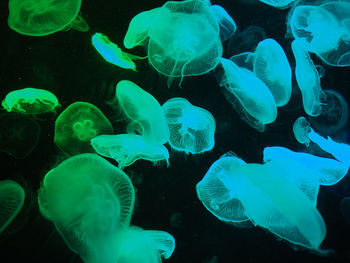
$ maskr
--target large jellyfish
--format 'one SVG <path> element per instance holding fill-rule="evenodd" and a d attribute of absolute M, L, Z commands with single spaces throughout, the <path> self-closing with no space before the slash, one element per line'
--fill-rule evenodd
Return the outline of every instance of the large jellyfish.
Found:
<path fill-rule="evenodd" d="M 96 106 L 86 102 L 75 102 L 67 107 L 57 118 L 55 124 L 55 130 L 54 141 L 58 148 L 69 155 L 73 155 L 86 152 L 94 152 L 90 144 L 90 139 L 101 134 L 113 134 L 113 128 L 110 122 Z"/>
<path fill-rule="evenodd" d="M 118 134 L 116 135 L 100 135 L 91 139 L 91 144 L 95 151 L 100 155 L 114 159 L 118 162 L 118 167 L 122 169 L 123 168 L 132 164 L 137 160 L 142 159 L 150 161 L 154 163 L 165 161 L 169 167 L 169 153 L 167 149 L 164 145 L 158 144 L 152 144 L 147 141 L 144 137 L 136 134 Z"/>
<path fill-rule="evenodd" d="M 8 24 L 10 28 L 23 35 L 36 36 L 45 36 L 68 28 L 72 28 L 81 31 L 87 31 L 88 27 L 85 21 L 78 15 L 81 5 L 81 0 L 69 0 L 65 1 L 59 0 L 9 0 L 9 11 Z"/>
<path fill-rule="evenodd" d="M 167 122 L 169 128 L 170 134 L 169 142 L 171 147 L 179 151 L 189 152 L 195 154 L 211 150 L 214 146 L 214 136 L 216 125 L 215 119 L 210 112 L 202 108 L 194 106 L 185 99 L 183 98 L 173 98 L 162 104 L 162 110 Z"/>
<path fill-rule="evenodd" d="M 40 135 L 40 126 L 36 121 L 29 117 L 25 115 L 17 113 L 4 113 L 0 115 L 0 151 L 4 152 L 12 156 L 17 159 L 24 159 L 34 150 L 38 143 Z"/>
<path fill-rule="evenodd" d="M 135 195 L 133 186 L 129 178 L 124 172 L 117 168 L 101 157 L 95 154 L 86 153 L 69 158 L 61 163 L 46 174 L 39 192 L 38 201 L 41 214 L 47 219 L 53 222 L 57 230 L 71 250 L 78 254 L 85 262 L 94 263 L 113 263 L 117 262 L 118 256 L 118 232 L 129 226 L 134 204 Z"/>
<path fill-rule="evenodd" d="M 17 215 L 21 209 L 23 205 L 25 197 L 25 193 L 23 189 L 19 184 L 14 181 L 10 180 L 4 180 L 0 182 L 0 235 L 4 230 L 13 220 Z"/>
<path fill-rule="evenodd" d="M 169 131 L 166 120 L 161 110 L 161 107 L 157 100 L 150 94 L 145 91 L 133 82 L 126 80 L 118 81 L 116 88 L 116 95 L 118 102 L 126 115 L 131 121 L 128 125 L 127 129 L 128 133 L 136 133 L 143 136 L 148 143 L 159 144 L 165 144 L 169 139 Z"/>
<path fill-rule="evenodd" d="M 205 74 L 216 67 L 222 54 L 222 46 L 220 38 L 220 30 L 219 23 L 226 25 L 228 20 L 223 18 L 228 16 L 216 7 L 213 13 L 208 2 L 199 0 L 188 0 L 186 1 L 168 1 L 160 8 L 158 8 L 138 14 L 131 20 L 128 30 L 124 39 L 124 47 L 129 48 L 145 43 L 146 38 L 149 37 L 147 50 L 149 62 L 158 72 L 167 76 L 171 79 L 175 77 L 180 77 Z M 227 33 L 223 32 L 224 39 L 229 36 L 231 32 Z M 219 13 L 219 18 L 214 16 Z"/>
<path fill-rule="evenodd" d="M 254 75 L 254 73 L 247 69 L 238 67 L 235 63 L 222 57 L 221 62 L 224 70 L 224 74 L 220 82 L 220 86 L 223 86 L 225 90 L 224 92 L 228 101 L 241 113 L 240 117 L 246 121 L 251 126 L 260 131 L 264 131 L 265 125 L 274 122 L 277 117 L 277 108 L 276 103 L 270 90 L 261 80 Z"/>
<path fill-rule="evenodd" d="M 54 112 L 56 108 L 60 106 L 57 98 L 54 94 L 49 91 L 41 89 L 31 88 L 26 88 L 17 90 L 8 93 L 2 103 L 3 108 L 9 112 L 17 112 L 27 114 L 40 114 L 50 112 Z"/>

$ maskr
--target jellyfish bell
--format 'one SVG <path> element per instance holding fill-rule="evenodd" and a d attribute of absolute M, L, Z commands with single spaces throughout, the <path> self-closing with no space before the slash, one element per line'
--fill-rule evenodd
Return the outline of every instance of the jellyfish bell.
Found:
<path fill-rule="evenodd" d="M 308 134 L 311 130 L 310 123 L 305 119 L 307 118 L 300 116 L 302 117 L 297 118 L 293 125 L 293 132 L 296 139 L 299 143 L 303 144 L 307 147 L 308 147 L 310 143 L 310 138 L 309 140 Z"/>

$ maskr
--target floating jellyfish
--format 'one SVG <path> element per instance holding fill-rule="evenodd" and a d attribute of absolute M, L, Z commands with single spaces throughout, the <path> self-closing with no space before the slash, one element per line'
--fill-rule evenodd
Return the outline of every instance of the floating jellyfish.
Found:
<path fill-rule="evenodd" d="M 150 263 L 158 263 L 162 262 L 161 257 L 168 259 L 172 254 L 175 248 L 175 240 L 173 236 L 166 232 L 162 231 L 148 230 L 144 230 L 138 227 L 128 227 L 118 234 L 118 238 L 117 249 L 118 257 L 116 263 L 128 262 L 133 263 L 139 262 Z"/>
<path fill-rule="evenodd" d="M 143 136 L 148 143 L 158 144 L 160 145 L 166 143 L 169 139 L 169 131 L 166 120 L 162 112 L 161 107 L 157 100 L 150 94 L 145 91 L 133 82 L 126 80 L 118 81 L 116 88 L 116 95 L 118 102 L 126 115 L 131 121 L 127 129 L 129 133 L 137 133 Z"/>
<path fill-rule="evenodd" d="M 60 106 L 57 98 L 54 94 L 49 91 L 41 89 L 31 88 L 26 88 L 17 90 L 8 93 L 2 103 L 3 108 L 9 112 L 17 112 L 27 114 L 40 114 L 50 112 L 54 112 L 56 108 Z"/>
<path fill-rule="evenodd" d="M 64 161 L 48 172 L 45 176 L 41 187 L 39 191 L 38 200 L 40 212 L 45 218 L 53 222 L 57 230 L 71 250 L 80 255 L 84 262 L 101 263 L 108 263 L 117 262 L 118 256 L 116 246 L 118 242 L 118 232 L 129 226 L 134 205 L 135 195 L 134 188 L 129 178 L 124 172 L 117 168 L 101 157 L 95 154 L 86 153 L 74 156 Z"/>
<path fill-rule="evenodd" d="M 34 150 L 38 143 L 40 135 L 40 127 L 38 123 L 34 120 L 26 115 L 15 113 L 4 113 L 0 115 L 0 151 L 4 152 L 8 154 L 17 159 L 24 159 Z"/>
<path fill-rule="evenodd" d="M 55 124 L 55 132 L 54 141 L 58 148 L 69 155 L 73 155 L 86 152 L 94 152 L 90 144 L 90 139 L 101 134 L 113 134 L 113 128 L 110 122 L 98 108 L 91 104 L 86 102 L 75 102 L 67 107 L 57 118 Z"/>
<path fill-rule="evenodd" d="M 173 98 L 162 104 L 162 110 L 168 125 L 170 133 L 169 143 L 171 147 L 179 151 L 189 152 L 193 154 L 201 153 L 213 149 L 215 143 L 214 136 L 216 125 L 215 119 L 210 112 L 202 108 L 194 106 L 185 99 L 183 98 Z"/>
<path fill-rule="evenodd" d="M 326 98 L 323 103 L 321 113 L 318 117 L 310 118 L 311 125 L 318 131 L 325 135 L 331 135 L 337 132 L 343 128 L 347 124 L 349 114 L 348 105 L 343 96 L 338 92 L 334 90 L 324 90 Z"/>
<path fill-rule="evenodd" d="M 174 1 L 167 1 L 162 7 L 138 14 L 131 21 L 123 43 L 127 49 L 145 43 L 146 38 L 149 37 L 147 50 L 149 62 L 158 72 L 169 77 L 170 80 L 175 77 L 182 77 L 193 75 L 203 75 L 216 67 L 222 54 L 222 48 L 218 20 L 211 11 L 209 3 L 205 1 L 191 0 L 178 2 Z"/>
<path fill-rule="evenodd" d="M 136 71 L 136 66 L 133 60 L 138 60 L 146 58 L 147 57 L 141 57 L 137 56 L 124 52 L 119 48 L 117 44 L 115 44 L 108 39 L 108 37 L 100 33 L 95 33 L 92 37 L 92 43 L 95 48 L 107 62 L 111 63 L 122 68 L 129 69 Z"/>
<path fill-rule="evenodd" d="M 81 0 L 69 0 L 65 1 L 53 0 L 9 0 L 9 12 L 8 23 L 9 27 L 20 34 L 32 36 L 44 36 L 66 29 L 67 27 L 85 31 L 87 26 L 86 21 L 84 26 L 82 26 L 82 21 L 85 21 L 78 15 L 81 5 Z"/>
<path fill-rule="evenodd" d="M 221 220 L 228 222 L 236 221 L 241 222 L 248 219 L 254 224 L 267 229 L 274 234 L 279 237 L 290 242 L 320 252 L 324 252 L 318 248 L 326 235 L 326 230 L 324 220 L 314 205 L 302 191 L 295 185 L 281 175 L 285 170 L 287 171 L 291 167 L 278 166 L 276 167 L 258 164 L 247 164 L 236 157 L 222 157 L 212 165 L 202 180 L 196 186 L 198 197 L 206 207 L 210 206 L 214 209 L 218 209 L 220 215 L 226 215 Z"/>
<path fill-rule="evenodd" d="M 314 117 L 320 115 L 322 110 L 321 107 L 321 101 L 325 96 L 324 92 L 322 91 L 320 81 L 320 77 L 318 72 L 314 64 L 311 59 L 310 55 L 305 48 L 305 44 L 303 40 L 294 40 L 292 43 L 292 49 L 296 62 L 295 74 L 298 86 L 301 91 L 304 109 L 307 114 Z"/>
<path fill-rule="evenodd" d="M 114 159 L 118 162 L 118 167 L 122 169 L 123 168 L 132 164 L 137 160 L 142 159 L 150 161 L 156 163 L 161 161 L 165 161 L 169 167 L 169 153 L 167 149 L 164 145 L 151 144 L 142 136 L 135 134 L 119 134 L 117 135 L 100 135 L 91 139 L 91 144 L 95 151 L 102 156 Z"/>
<path fill-rule="evenodd" d="M 295 0 L 259 0 L 259 1 L 274 7 L 284 9 L 284 8 L 288 8 Z"/>
<path fill-rule="evenodd" d="M 218 5 L 211 5 L 210 8 L 212 12 L 218 21 L 219 24 L 220 34 L 221 41 L 225 41 L 231 38 L 236 31 L 237 27 L 236 24 L 233 19 L 227 12 L 224 8 Z"/>
<path fill-rule="evenodd" d="M 240 117 L 246 121 L 251 126 L 263 132 L 266 124 L 274 122 L 277 117 L 277 107 L 272 94 L 268 87 L 250 71 L 244 68 L 238 67 L 235 63 L 230 60 L 222 58 L 221 62 L 224 70 L 224 74 L 220 82 L 220 86 L 224 87 L 227 100 L 233 105 L 235 109 L 240 109 L 241 113 Z"/>
<path fill-rule="evenodd" d="M 299 143 L 303 144 L 307 147 L 308 147 L 310 143 L 310 138 L 309 140 L 308 134 L 311 130 L 310 123 L 308 122 L 306 118 L 301 116 L 302 117 L 297 118 L 293 125 L 293 132 L 296 139 Z"/>
<path fill-rule="evenodd" d="M 25 193 L 23 189 L 19 184 L 14 181 L 10 180 L 4 180 L 0 182 L 0 235 L 4 230 L 13 220 L 17 215 L 21 209 L 23 205 L 25 197 Z"/>

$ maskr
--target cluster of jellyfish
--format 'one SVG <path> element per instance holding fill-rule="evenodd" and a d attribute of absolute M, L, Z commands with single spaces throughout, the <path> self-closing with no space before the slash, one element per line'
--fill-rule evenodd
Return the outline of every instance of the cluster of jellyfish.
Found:
<path fill-rule="evenodd" d="M 158 262 L 171 256 L 175 248 L 175 238 L 165 231 L 144 230 L 139 227 L 130 225 L 135 201 L 135 191 L 131 181 L 123 169 L 140 159 L 147 160 L 157 164 L 163 162 L 169 167 L 171 157 L 168 148 L 188 154 L 201 154 L 214 149 L 216 123 L 213 115 L 206 109 L 193 105 L 185 98 L 173 97 L 161 105 L 156 98 L 132 81 L 122 79 L 116 84 L 114 104 L 120 109 L 126 122 L 125 132 L 116 134 L 110 120 L 92 103 L 78 101 L 63 107 L 55 95 L 47 90 L 29 87 L 12 91 L 2 100 L 2 108 L 8 113 L 1 113 L 0 150 L 18 159 L 26 158 L 35 148 L 40 136 L 40 119 L 47 114 L 55 115 L 54 144 L 68 158 L 51 169 L 44 177 L 38 195 L 40 214 L 53 223 L 69 248 L 88 263 L 143 262 Z M 340 67 L 350 66 L 350 3 L 346 1 L 276 1 L 260 0 L 276 8 L 290 8 L 287 24 L 295 63 L 294 73 L 305 113 L 310 120 L 301 116 L 293 124 L 295 139 L 307 148 L 313 143 L 334 158 L 326 158 L 303 152 L 297 152 L 282 146 L 265 147 L 263 151 L 263 164 L 247 163 L 232 152 L 228 152 L 215 161 L 196 187 L 197 196 L 206 209 L 219 220 L 237 226 L 258 226 L 289 242 L 322 254 L 327 254 L 329 250 L 320 247 L 326 235 L 326 225 L 317 207 L 317 198 L 320 187 L 333 185 L 341 181 L 347 173 L 350 165 L 350 145 L 336 141 L 330 137 L 346 125 L 348 117 L 348 106 L 341 94 L 334 90 L 321 90 L 322 67 L 315 65 L 310 54 L 316 54 L 327 66 Z M 127 50 L 142 45 L 147 52 L 144 57 L 134 55 L 123 50 L 102 33 L 93 33 L 91 40 L 92 45 L 105 61 L 127 70 L 137 71 L 135 60 L 147 59 L 151 67 L 168 78 L 169 89 L 175 79 L 180 79 L 179 86 L 185 77 L 201 75 L 215 71 L 219 89 L 244 121 L 253 128 L 261 132 L 277 119 L 277 108 L 287 105 L 292 95 L 292 69 L 283 48 L 275 39 L 264 38 L 248 52 L 234 54 L 229 58 L 223 58 L 223 41 L 238 41 L 236 22 L 220 5 L 212 5 L 209 0 L 186 0 L 182 1 L 169 1 L 160 7 L 137 14 L 130 22 L 123 44 Z M 90 28 L 80 12 L 81 0 L 62 1 L 48 0 L 9 0 L 8 26 L 20 34 L 31 36 L 44 36 L 60 31 L 75 29 L 86 33 Z M 25 190 L 13 180 L 0 181 L 0 233 L 7 227 L 20 211 L 25 198 Z M 349 213 L 350 199 L 344 199 L 341 206 Z M 114 159 L 118 166 L 112 164 L 107 159 Z"/>

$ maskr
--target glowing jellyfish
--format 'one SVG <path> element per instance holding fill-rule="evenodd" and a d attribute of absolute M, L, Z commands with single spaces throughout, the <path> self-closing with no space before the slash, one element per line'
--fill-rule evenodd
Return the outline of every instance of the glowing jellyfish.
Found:
<path fill-rule="evenodd" d="M 166 232 L 162 231 L 148 230 L 144 230 L 138 227 L 130 227 L 125 229 L 120 233 L 118 235 L 118 241 L 117 245 L 118 257 L 116 263 L 128 262 L 133 263 L 141 262 L 148 263 L 158 263 L 162 262 L 161 257 L 168 259 L 172 254 L 175 248 L 175 240 L 173 236 Z"/>
<path fill-rule="evenodd" d="M 146 57 L 141 57 L 130 54 L 122 51 L 118 46 L 118 45 L 110 41 L 107 36 L 104 35 L 100 33 L 95 33 L 92 37 L 92 43 L 95 48 L 107 62 L 111 63 L 122 68 L 129 69 L 136 71 L 136 66 L 133 60 L 136 60 L 143 59 Z"/>
<path fill-rule="evenodd" d="M 60 106 L 57 98 L 54 94 L 49 91 L 41 89 L 31 88 L 26 88 L 17 90 L 8 93 L 2 103 L 3 108 L 9 112 L 17 112 L 27 114 L 40 114 L 50 112 L 54 112 L 56 108 Z"/>
<path fill-rule="evenodd" d="M 123 172 L 98 155 L 88 153 L 75 156 L 65 160 L 46 174 L 39 192 L 38 201 L 41 214 L 47 219 L 53 222 L 57 230 L 71 250 L 78 254 L 86 262 L 91 262 L 110 263 L 115 262 L 118 257 L 116 246 L 118 242 L 118 232 L 129 225 L 133 210 L 135 197 L 134 188 L 128 176 Z"/>
<path fill-rule="evenodd" d="M 230 60 L 222 58 L 221 63 L 224 70 L 224 74 L 220 82 L 220 86 L 224 87 L 227 100 L 233 105 L 236 110 L 240 110 L 240 117 L 246 121 L 251 126 L 261 131 L 264 131 L 265 125 L 274 122 L 277 117 L 277 106 L 272 94 L 268 87 L 250 71 L 244 68 L 238 67 L 235 63 Z"/>
<path fill-rule="evenodd" d="M 106 157 L 114 159 L 118 162 L 118 167 L 123 168 L 132 164 L 137 160 L 142 159 L 150 161 L 156 163 L 161 161 L 165 161 L 169 167 L 169 153 L 167 149 L 164 145 L 151 144 L 142 136 L 134 134 L 119 134 L 117 135 L 102 135 L 95 137 L 91 139 L 91 144 L 95 151 L 99 154 Z"/>
<path fill-rule="evenodd" d="M 324 92 L 322 91 L 320 81 L 320 77 L 318 72 L 314 64 L 311 59 L 310 55 L 306 49 L 305 44 L 303 40 L 294 40 L 292 43 L 292 49 L 296 62 L 295 74 L 298 86 L 301 91 L 304 109 L 307 114 L 311 116 L 317 116 L 321 114 L 321 101 L 325 96 Z"/>
<path fill-rule="evenodd" d="M 40 126 L 36 121 L 31 118 L 21 114 L 15 113 L 4 113 L 0 115 L 0 151 L 4 152 L 8 154 L 17 159 L 23 159 L 27 157 L 35 148 L 38 143 L 40 135 Z"/>
<path fill-rule="evenodd" d="M 349 114 L 348 105 L 346 101 L 342 95 L 338 92 L 334 90 L 323 90 L 325 94 L 326 98 L 322 106 L 322 110 L 320 115 L 316 117 L 310 119 L 312 126 L 318 131 L 325 135 L 331 135 L 337 132 L 343 128 L 347 123 Z"/>
<path fill-rule="evenodd" d="M 81 0 L 69 0 L 65 1 L 55 0 L 9 0 L 9 12 L 8 23 L 9 27 L 20 34 L 32 36 L 43 36 L 51 34 L 61 30 L 64 30 L 68 27 L 80 30 L 86 31 L 87 24 L 85 22 L 85 26 L 82 26 L 82 21 L 85 21 L 78 15 L 81 5 Z"/>
<path fill-rule="evenodd" d="M 307 120 L 306 118 L 301 116 L 302 117 L 297 118 L 293 125 L 293 132 L 296 139 L 299 143 L 303 144 L 307 147 L 309 146 L 310 140 L 308 136 L 308 134 L 311 130 L 310 124 Z"/>
<path fill-rule="evenodd" d="M 0 182 L 0 235 L 4 230 L 13 220 L 17 215 L 21 209 L 23 205 L 25 197 L 25 193 L 23 189 L 19 184 L 14 181 L 10 180 L 4 180 Z"/>
<path fill-rule="evenodd" d="M 294 0 L 259 0 L 259 1 L 274 7 L 278 8 L 282 8 L 282 9 L 286 8 L 292 4 Z"/>
<path fill-rule="evenodd" d="M 143 44 L 148 36 L 149 38 L 147 50 L 149 62 L 158 72 L 171 78 L 205 74 L 216 67 L 222 54 L 222 44 L 221 44 L 218 20 L 211 11 L 209 3 L 204 1 L 192 0 L 178 2 L 174 1 L 167 1 L 161 8 L 157 8 L 150 11 L 141 13 L 133 18 L 130 24 L 124 40 L 125 47 L 128 48 Z"/>
<path fill-rule="evenodd" d="M 101 134 L 109 134 L 113 133 L 113 128 L 110 122 L 98 108 L 91 104 L 86 102 L 75 102 L 67 107 L 57 118 L 55 124 L 55 132 L 54 141 L 58 148 L 69 155 L 73 155 L 86 152 L 94 152 L 90 144 L 90 139 Z"/>
<path fill-rule="evenodd" d="M 163 144 L 169 140 L 169 130 L 164 116 L 161 110 L 161 107 L 157 100 L 150 94 L 145 91 L 133 82 L 126 80 L 118 81 L 116 88 L 116 96 L 119 104 L 126 115 L 131 121 L 127 129 L 130 134 L 134 129 L 134 133 L 138 133 L 143 136 L 148 143 Z M 135 127 L 137 128 L 135 132 Z"/>
<path fill-rule="evenodd" d="M 170 133 L 169 143 L 171 147 L 179 151 L 189 152 L 193 154 L 201 153 L 213 149 L 215 143 L 214 136 L 216 125 L 215 119 L 210 112 L 202 108 L 194 106 L 185 99 L 183 98 L 173 98 L 162 104 L 162 110 L 168 125 Z"/>
<path fill-rule="evenodd" d="M 214 15 L 218 21 L 219 25 L 220 35 L 221 41 L 225 41 L 231 38 L 236 31 L 237 27 L 236 24 L 233 19 L 227 12 L 224 8 L 218 5 L 213 5 L 211 6 L 210 7 L 211 11 Z"/>

